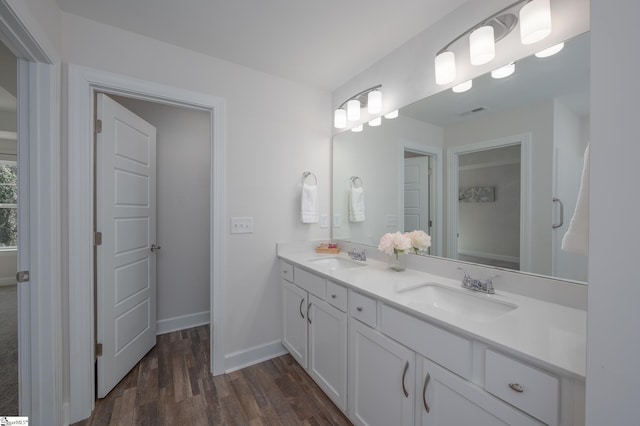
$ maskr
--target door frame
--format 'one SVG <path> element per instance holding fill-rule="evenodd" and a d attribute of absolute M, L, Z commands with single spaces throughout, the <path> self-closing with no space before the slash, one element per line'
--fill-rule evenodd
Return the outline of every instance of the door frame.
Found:
<path fill-rule="evenodd" d="M 399 205 L 398 218 L 399 225 L 398 229 L 404 229 L 404 153 L 407 151 L 431 157 L 432 161 L 432 169 L 430 193 L 430 203 L 432 203 L 432 229 L 436 231 L 431 235 L 432 239 L 431 256 L 443 256 L 443 248 L 442 248 L 443 236 L 443 152 L 441 148 L 431 146 L 412 142 L 404 141 L 400 143 L 399 162 L 399 180 L 398 201 Z"/>
<path fill-rule="evenodd" d="M 458 155 L 515 145 L 520 145 L 520 252 L 520 271 L 530 271 L 531 259 L 531 223 L 530 201 L 531 193 L 531 148 L 530 144 L 531 136 L 528 132 L 506 137 L 459 146 L 447 149 L 447 209 L 448 213 L 447 236 L 447 259 L 458 259 L 457 229 L 459 210 L 458 190 L 459 184 Z"/>
<path fill-rule="evenodd" d="M 63 354 L 61 268 L 60 148 L 59 106 L 60 102 L 60 63 L 58 55 L 24 3 L 7 0 L 0 0 L 0 38 L 18 59 L 18 124 L 18 184 L 21 198 L 18 209 L 19 218 L 18 269 L 30 271 L 30 281 L 18 286 L 19 318 L 18 322 L 19 356 L 19 394 L 20 416 L 26 416 L 35 424 L 47 423 L 62 424 L 67 420 L 63 399 Z"/>
<path fill-rule="evenodd" d="M 94 347 L 95 337 L 94 333 L 93 244 L 93 175 L 94 93 L 99 92 L 170 105 L 208 111 L 211 118 L 210 138 L 211 150 L 210 239 L 210 329 L 211 371 L 215 376 L 225 372 L 223 251 L 224 247 L 224 120 L 225 102 L 223 98 L 217 97 L 73 64 L 68 65 L 68 195 L 68 203 L 69 237 L 69 298 L 70 352 L 70 365 L 74 366 L 70 371 L 70 421 L 74 422 L 89 417 L 93 409 L 95 400 Z"/>

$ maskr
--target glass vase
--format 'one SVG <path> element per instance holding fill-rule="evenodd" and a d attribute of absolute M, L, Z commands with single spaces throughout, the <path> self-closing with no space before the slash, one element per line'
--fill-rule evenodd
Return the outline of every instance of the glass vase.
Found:
<path fill-rule="evenodd" d="M 400 272 L 406 270 L 406 260 L 407 254 L 403 252 L 396 252 L 389 257 L 388 265 L 388 269 L 393 271 Z"/>

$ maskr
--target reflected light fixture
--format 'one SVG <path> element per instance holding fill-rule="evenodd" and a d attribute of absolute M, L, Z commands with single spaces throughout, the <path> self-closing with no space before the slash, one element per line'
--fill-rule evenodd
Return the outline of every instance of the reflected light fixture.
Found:
<path fill-rule="evenodd" d="M 347 127 L 347 122 L 355 122 L 361 119 L 361 108 L 366 108 L 370 114 L 379 114 L 382 109 L 382 94 L 380 90 L 381 85 L 377 85 L 360 92 L 346 100 L 334 111 L 334 127 L 340 129 Z M 370 107 L 374 110 L 378 109 L 378 113 L 371 113 L 369 107 L 371 102 L 374 104 Z M 374 92 L 376 94 L 369 95 Z"/>
<path fill-rule="evenodd" d="M 554 55 L 562 50 L 564 46 L 564 42 L 560 43 L 552 46 L 535 53 L 535 56 L 539 58 L 545 58 Z"/>
<path fill-rule="evenodd" d="M 462 93 L 467 91 L 471 89 L 472 87 L 472 80 L 467 80 L 457 85 L 452 87 L 452 91 L 456 93 Z"/>
<path fill-rule="evenodd" d="M 394 110 L 384 115 L 385 118 L 388 119 L 393 119 L 397 118 L 399 114 L 398 110 Z"/>
<path fill-rule="evenodd" d="M 359 124 L 351 129 L 352 132 L 362 132 L 363 130 L 363 124 Z"/>
<path fill-rule="evenodd" d="M 512 62 L 511 63 L 491 71 L 491 76 L 495 79 L 499 79 L 508 77 L 514 73 L 515 69 L 515 64 L 516 63 Z"/>
<path fill-rule="evenodd" d="M 469 35 L 470 57 L 470 61 L 472 65 L 482 65 L 491 61 L 495 56 L 495 45 L 494 28 L 490 25 L 486 25 L 475 30 Z"/>
<path fill-rule="evenodd" d="M 373 127 L 380 126 L 382 121 L 381 117 L 377 117 L 369 121 L 369 126 Z"/>
<path fill-rule="evenodd" d="M 452 48 L 454 44 L 468 37 L 470 57 L 470 64 L 475 65 L 483 65 L 493 60 L 496 54 L 496 43 L 503 39 L 520 23 L 520 40 L 522 44 L 530 44 L 541 40 L 551 32 L 551 21 L 550 0 L 518 0 L 473 26 L 455 38 L 438 51 L 435 58 L 435 79 L 437 85 L 445 85 L 454 81 L 456 77 L 456 71 L 455 54 Z"/>

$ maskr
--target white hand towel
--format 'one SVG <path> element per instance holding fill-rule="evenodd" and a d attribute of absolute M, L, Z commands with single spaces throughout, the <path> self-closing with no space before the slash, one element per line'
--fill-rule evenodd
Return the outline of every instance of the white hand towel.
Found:
<path fill-rule="evenodd" d="M 567 231 L 563 238 L 561 247 L 563 251 L 575 253 L 586 256 L 588 256 L 589 246 L 589 144 L 585 150 L 584 159 L 584 164 L 581 179 L 581 183 L 579 191 L 575 210 Z"/>
<path fill-rule="evenodd" d="M 350 222 L 361 222 L 365 221 L 365 201 L 363 187 L 351 187 L 350 191 L 349 210 L 349 218 Z"/>
<path fill-rule="evenodd" d="M 318 190 L 317 185 L 310 185 L 303 182 L 301 196 L 301 219 L 302 223 L 316 223 L 319 221 L 318 198 Z"/>

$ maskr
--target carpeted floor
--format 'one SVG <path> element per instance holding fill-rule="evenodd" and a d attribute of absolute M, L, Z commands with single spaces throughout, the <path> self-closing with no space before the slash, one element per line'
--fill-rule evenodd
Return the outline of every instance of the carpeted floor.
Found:
<path fill-rule="evenodd" d="M 17 329 L 17 288 L 14 284 L 13 286 L 0 286 L 0 416 L 14 416 L 18 415 L 18 352 Z"/>

